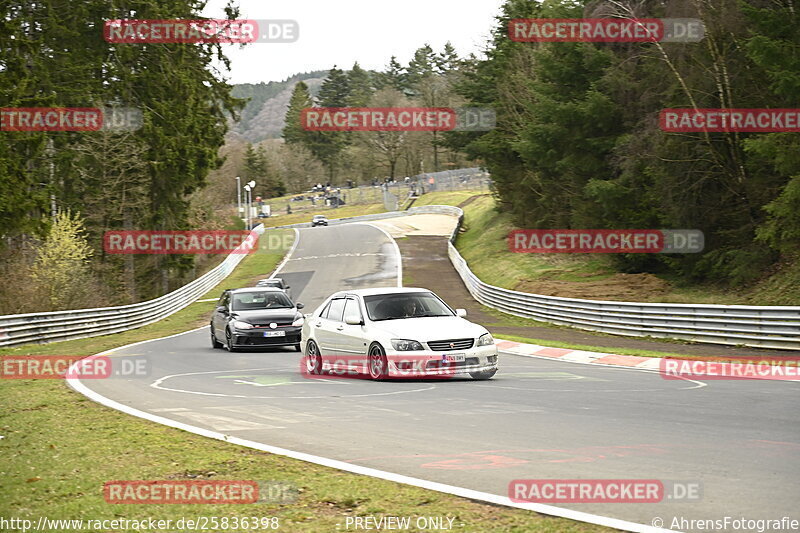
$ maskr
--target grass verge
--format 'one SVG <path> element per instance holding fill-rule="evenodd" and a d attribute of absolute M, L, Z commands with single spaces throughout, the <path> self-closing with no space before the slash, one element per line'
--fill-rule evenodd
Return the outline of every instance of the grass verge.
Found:
<path fill-rule="evenodd" d="M 40 516 L 52 519 L 101 520 L 122 518 L 130 520 L 178 520 L 184 517 L 279 517 L 280 531 L 316 533 L 342 530 L 347 516 L 453 516 L 456 530 L 467 532 L 595 532 L 605 528 L 477 502 L 391 482 L 343 472 L 198 436 L 128 416 L 92 402 L 57 380 L 0 380 L 0 394 L 4 407 L 0 415 L 0 449 L 6 459 L 0 467 L 0 517 L 28 519 L 36 524 Z M 296 503 L 283 505 L 264 503 L 244 505 L 110 505 L 102 497 L 102 485 L 108 480 L 193 479 L 275 480 L 291 484 L 301 492 Z M 157 323 L 116 335 L 1 350 L 0 354 L 56 354 L 89 355 L 121 345 L 175 333 L 206 323 L 214 302 L 195 303 Z M 248 285 L 272 271 L 284 253 L 259 253 L 246 257 L 233 274 L 201 299 L 216 297 L 223 288 Z M 83 531 L 124 531 L 129 529 L 84 527 Z M 243 526 L 235 531 L 265 531 Z M 147 526 L 136 531 L 158 531 Z"/>
<path fill-rule="evenodd" d="M 506 237 L 515 227 L 509 214 L 496 211 L 493 197 L 481 196 L 465 207 L 464 229 L 458 238 L 457 247 L 476 275 L 486 283 L 515 290 L 560 296 L 608 300 L 708 304 L 775 305 L 796 305 L 800 298 L 800 258 L 787 259 L 756 283 L 743 287 L 727 288 L 712 284 L 688 285 L 673 283 L 669 278 L 646 274 L 622 274 L 615 269 L 611 257 L 604 254 L 530 254 L 509 252 Z"/>
<path fill-rule="evenodd" d="M 318 208 L 301 212 L 295 212 L 290 215 L 286 214 L 275 216 L 265 219 L 260 219 L 266 227 L 270 227 L 300 223 L 306 222 L 310 222 L 314 214 L 322 214 L 326 216 L 330 219 L 334 219 L 386 212 L 383 203 L 374 203 L 376 204 L 354 205 L 349 205 L 337 208 L 325 207 Z"/>

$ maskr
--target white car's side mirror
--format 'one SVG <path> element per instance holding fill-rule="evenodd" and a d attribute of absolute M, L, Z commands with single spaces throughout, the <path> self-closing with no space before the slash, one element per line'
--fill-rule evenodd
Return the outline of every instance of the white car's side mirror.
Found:
<path fill-rule="evenodd" d="M 456 314 L 458 317 L 465 318 L 467 315 L 467 313 L 465 309 L 459 308 L 457 309 L 456 310 Z"/>
<path fill-rule="evenodd" d="M 346 324 L 351 325 L 362 325 L 363 322 L 362 322 L 361 318 L 353 315 L 346 317 L 345 322 Z"/>

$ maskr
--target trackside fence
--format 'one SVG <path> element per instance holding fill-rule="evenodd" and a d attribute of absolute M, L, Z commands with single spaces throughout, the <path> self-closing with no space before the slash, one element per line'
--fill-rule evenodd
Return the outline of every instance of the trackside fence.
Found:
<path fill-rule="evenodd" d="M 123 306 L 0 316 L 0 347 L 49 342 L 90 337 L 115 333 L 137 328 L 157 321 L 182 309 L 195 301 L 210 290 L 231 273 L 247 253 L 239 253 L 235 250 L 218 265 L 205 274 L 178 289 L 155 299 Z M 252 230 L 249 237 L 237 250 L 239 250 L 265 231 L 262 225 Z"/>

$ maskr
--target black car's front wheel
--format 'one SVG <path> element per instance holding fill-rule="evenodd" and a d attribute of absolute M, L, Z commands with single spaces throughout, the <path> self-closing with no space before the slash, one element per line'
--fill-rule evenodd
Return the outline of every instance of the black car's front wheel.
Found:
<path fill-rule="evenodd" d="M 234 346 L 234 340 L 230 330 L 226 328 L 225 335 L 226 338 L 225 347 L 229 352 L 235 352 L 239 350 Z"/>
<path fill-rule="evenodd" d="M 213 325 L 211 325 L 210 328 L 210 336 L 212 348 L 216 349 L 223 348 L 223 343 L 219 342 L 215 335 Z"/>

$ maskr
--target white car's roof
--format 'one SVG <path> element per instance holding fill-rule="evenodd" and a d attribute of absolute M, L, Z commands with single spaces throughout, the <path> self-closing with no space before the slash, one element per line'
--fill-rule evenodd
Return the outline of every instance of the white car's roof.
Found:
<path fill-rule="evenodd" d="M 423 288 L 405 287 L 384 287 L 380 288 L 356 289 L 344 291 L 340 291 L 334 294 L 334 296 L 340 295 L 351 294 L 361 296 L 366 296 L 386 294 L 421 292 L 433 292 L 428 289 Z"/>

